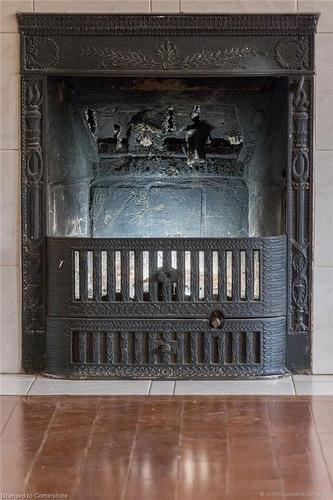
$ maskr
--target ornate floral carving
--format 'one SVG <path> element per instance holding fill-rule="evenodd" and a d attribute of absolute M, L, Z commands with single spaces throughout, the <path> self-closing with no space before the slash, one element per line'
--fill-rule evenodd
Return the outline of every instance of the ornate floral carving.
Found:
<path fill-rule="evenodd" d="M 309 333 L 309 246 L 308 207 L 309 198 L 310 178 L 309 133 L 309 100 L 306 89 L 306 82 L 303 75 L 297 83 L 297 86 L 293 101 L 293 133 L 292 166 L 291 174 L 293 191 L 292 195 L 294 202 L 295 209 L 292 234 L 291 250 L 292 254 L 292 274 L 291 287 L 292 307 L 291 329 L 290 333 L 305 334 Z"/>
<path fill-rule="evenodd" d="M 300 70 L 305 69 L 309 69 L 309 52 L 308 39 L 305 37 L 287 37 L 278 41 L 275 47 L 275 53 L 276 59 L 280 66 L 285 69 L 294 69 Z"/>
<path fill-rule="evenodd" d="M 26 178 L 31 201 L 30 214 L 31 215 L 28 227 L 28 234 L 31 239 L 39 239 L 40 234 L 41 222 L 40 218 L 41 214 L 41 187 L 43 175 L 43 164 L 41 142 L 41 122 L 42 88 L 41 81 L 32 81 L 27 84 L 26 97 L 25 117 L 27 134 L 26 141 Z"/>
<path fill-rule="evenodd" d="M 55 40 L 49 37 L 36 36 L 27 38 L 26 43 L 26 66 L 29 68 L 35 68 L 46 69 L 54 67 L 57 63 L 59 59 L 59 47 Z"/>
<path fill-rule="evenodd" d="M 151 56 L 139 50 L 131 50 L 123 51 L 108 47 L 104 47 L 100 48 L 93 45 L 87 47 L 81 46 L 79 54 L 81 58 L 91 57 L 99 67 L 106 68 L 115 68 L 127 66 L 142 68 L 153 68 L 167 70 L 194 70 L 203 68 L 238 67 L 243 67 L 241 61 L 245 58 L 261 56 L 267 56 L 267 53 L 261 52 L 257 49 L 253 47 L 241 46 L 226 48 L 222 50 L 210 51 L 204 50 L 187 55 L 182 55 L 176 44 L 168 40 L 161 42 L 156 51 L 156 57 Z"/>
<path fill-rule="evenodd" d="M 44 230 L 43 223 L 43 164 L 42 141 L 42 130 L 43 82 L 39 79 L 29 78 L 22 81 L 22 210 L 23 225 L 22 240 L 23 256 L 22 261 L 23 283 L 23 337 L 24 355 L 23 364 L 25 369 L 40 369 L 43 356 L 43 348 L 45 336 L 45 296 L 44 292 L 45 282 L 44 264 L 45 254 L 45 243 L 43 239 Z M 36 338 L 33 342 L 31 338 Z"/>

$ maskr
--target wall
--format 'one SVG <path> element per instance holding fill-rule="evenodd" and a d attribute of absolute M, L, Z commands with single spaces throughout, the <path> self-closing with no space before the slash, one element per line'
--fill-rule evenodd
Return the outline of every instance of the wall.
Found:
<path fill-rule="evenodd" d="M 19 248 L 20 218 L 19 209 L 20 187 L 19 165 L 20 147 L 19 122 L 19 39 L 16 27 L 15 12 L 105 12 L 109 13 L 182 12 L 215 13 L 220 12 L 287 12 L 318 11 L 322 13 L 316 47 L 317 74 L 316 83 L 315 164 L 315 233 L 313 369 L 314 373 L 333 373 L 333 171 L 330 167 L 333 160 L 333 88 L 331 84 L 333 52 L 333 0 L 113 0 L 0 0 L 1 14 L 0 28 L 1 62 L 1 114 L 0 156 L 1 198 L 0 281 L 1 327 L 1 361 L 0 370 L 4 372 L 20 372 L 20 253 Z"/>

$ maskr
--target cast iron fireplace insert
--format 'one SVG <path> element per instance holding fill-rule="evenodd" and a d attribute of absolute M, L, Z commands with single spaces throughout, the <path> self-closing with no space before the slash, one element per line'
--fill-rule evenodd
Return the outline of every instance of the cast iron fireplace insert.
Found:
<path fill-rule="evenodd" d="M 42 371 L 50 376 L 83 377 L 241 377 L 274 376 L 311 370 L 312 187 L 312 145 L 314 40 L 318 14 L 236 15 L 93 15 L 18 14 L 21 37 L 22 140 L 23 369 L 28 372 Z"/>

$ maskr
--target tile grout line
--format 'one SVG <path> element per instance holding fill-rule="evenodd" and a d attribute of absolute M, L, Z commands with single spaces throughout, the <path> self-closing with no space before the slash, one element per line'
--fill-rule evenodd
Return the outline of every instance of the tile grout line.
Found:
<path fill-rule="evenodd" d="M 179 475 L 180 459 L 180 449 L 182 444 L 183 436 L 182 438 L 183 426 L 183 418 L 185 409 L 184 408 L 184 402 L 183 400 L 182 405 L 180 417 L 179 435 L 178 444 L 178 452 L 176 458 L 176 478 L 175 493 L 174 498 L 175 500 L 179 500 L 179 490 L 178 492 L 179 484 L 179 479 L 180 473 Z M 174 386 L 176 383 L 176 381 L 174 381 Z"/>
<path fill-rule="evenodd" d="M 21 151 L 21 149 L 17 149 L 5 148 L 0 148 L 0 152 L 2 153 L 9 152 L 13 152 L 20 153 Z"/>
<path fill-rule="evenodd" d="M 126 494 L 128 486 L 128 482 L 130 475 L 131 470 L 133 461 L 133 459 L 137 445 L 137 439 L 139 431 L 140 422 L 140 418 L 142 410 L 142 403 L 141 401 L 137 416 L 137 421 L 135 431 L 133 437 L 133 441 L 130 452 L 129 457 L 129 458 L 124 484 L 119 500 L 125 500 L 126 498 Z"/>
<path fill-rule="evenodd" d="M 147 394 L 148 396 L 151 395 L 151 391 L 153 382 L 152 378 L 149 382 L 149 386 Z"/>
<path fill-rule="evenodd" d="M 174 396 L 175 395 L 176 385 L 177 381 L 175 380 L 174 382 L 172 394 Z"/>
<path fill-rule="evenodd" d="M 31 389 L 37 378 L 37 375 L 35 375 L 28 388 L 26 392 L 25 391 L 25 395 L 28 395 Z"/>
<path fill-rule="evenodd" d="M 35 376 L 27 391 L 25 395 L 30 395 L 30 391 L 31 391 L 36 381 L 37 381 L 38 375 L 35 375 Z"/>
<path fill-rule="evenodd" d="M 19 401 L 19 397 L 18 397 L 13 409 L 10 413 L 10 414 L 7 419 L 1 431 L 0 436 L 2 436 L 3 435 L 6 428 L 14 412 L 15 411 Z M 13 396 L 16 397 L 18 396 Z"/>
<path fill-rule="evenodd" d="M 295 397 L 297 395 L 296 386 L 293 376 L 292 374 L 291 376 L 292 384 L 294 392 Z"/>
<path fill-rule="evenodd" d="M 329 481 L 331 485 L 332 490 L 333 492 L 333 479 L 331 476 L 330 470 L 327 463 L 326 456 L 323 449 L 322 442 L 320 436 L 320 434 L 318 430 L 314 416 L 311 402 L 308 402 L 309 407 L 311 416 L 315 429 L 315 430 L 319 444 L 323 461 L 325 465 L 327 474 L 328 474 Z"/>
<path fill-rule="evenodd" d="M 275 468 L 278 474 L 278 478 L 281 491 L 285 490 L 286 489 L 284 484 L 283 483 L 283 477 L 280 471 L 280 467 L 278 466 L 277 457 L 275 446 L 275 441 L 272 436 L 273 436 L 273 428 L 271 419 L 270 406 L 268 401 L 265 401 L 264 407 L 265 407 L 268 424 L 270 430 L 269 435 L 269 442 L 270 442 L 273 461 Z"/>
<path fill-rule="evenodd" d="M 82 479 L 82 472 L 86 463 L 87 459 L 93 440 L 94 435 L 96 430 L 96 424 L 99 418 L 99 412 L 101 404 L 100 402 L 97 402 L 95 410 L 96 412 L 92 422 L 87 441 L 83 451 L 83 454 L 80 461 L 76 475 L 75 481 L 73 487 L 73 492 L 74 496 L 75 496 L 79 487 L 80 483 Z"/>
<path fill-rule="evenodd" d="M 39 457 L 46 442 L 48 436 L 48 432 L 51 426 L 52 422 L 55 417 L 58 407 L 58 402 L 56 402 L 56 404 L 47 426 L 44 432 L 44 435 L 42 440 L 36 452 L 26 476 L 23 487 L 23 491 L 25 491 L 29 482 L 33 469 Z"/>

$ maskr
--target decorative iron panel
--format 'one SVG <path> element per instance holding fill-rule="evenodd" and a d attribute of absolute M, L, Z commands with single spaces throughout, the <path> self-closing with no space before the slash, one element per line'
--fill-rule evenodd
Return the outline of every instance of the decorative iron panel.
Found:
<path fill-rule="evenodd" d="M 23 342 L 22 351 L 22 366 L 25 371 L 33 372 L 43 369 L 45 357 L 46 309 L 46 282 L 45 191 L 44 174 L 46 153 L 45 149 L 44 130 L 48 112 L 45 103 L 48 77 L 56 74 L 79 75 L 101 74 L 122 76 L 133 75 L 187 76 L 193 74 L 207 78 L 207 73 L 221 77 L 231 75 L 288 77 L 289 99 L 289 135 L 287 171 L 287 240 L 288 270 L 287 317 L 288 367 L 295 371 L 309 371 L 311 367 L 312 234 L 312 187 L 313 183 L 312 150 L 314 39 L 319 14 L 243 15 L 210 15 L 130 16 L 47 14 L 49 15 L 18 14 L 18 23 L 21 36 L 22 152 L 22 271 L 23 276 L 22 325 Z M 212 311 L 210 297 L 210 274 L 204 280 L 204 295 L 207 300 L 185 301 L 185 289 L 182 278 L 178 280 L 178 301 L 170 301 L 167 288 L 164 301 L 158 301 L 158 283 L 152 283 L 149 290 L 151 302 L 144 301 L 144 290 L 136 284 L 136 301 L 116 301 L 113 267 L 114 263 L 111 250 L 108 255 L 108 302 L 101 300 L 97 271 L 93 280 L 93 291 L 96 300 L 87 299 L 83 304 L 71 299 L 67 315 L 79 315 L 89 316 L 99 309 L 98 314 L 107 316 L 132 314 L 135 306 L 144 314 L 170 315 L 180 307 L 182 315 L 204 317 Z M 218 258 L 218 297 L 226 315 L 240 316 L 245 313 L 248 302 L 253 315 L 263 316 L 270 305 L 277 308 L 271 314 L 282 312 L 282 305 L 274 297 L 271 304 L 252 300 L 253 278 L 250 273 L 246 273 L 247 294 L 245 301 L 239 301 L 236 293 L 231 301 L 227 301 L 223 256 L 220 251 Z M 62 292 L 57 282 L 57 298 L 49 289 L 49 315 L 64 312 Z M 141 248 L 134 250 L 136 266 L 135 276 L 141 276 Z M 72 293 L 73 275 L 63 276 L 65 294 Z M 178 251 L 177 260 L 179 277 L 183 264 L 183 253 Z M 158 269 L 154 254 L 149 254 L 150 269 Z M 245 247 L 248 262 L 251 270 L 252 250 Z M 88 290 L 83 280 L 80 284 L 83 299 Z M 60 262 L 52 261 L 49 273 L 55 271 Z M 266 298 L 265 290 L 270 284 L 263 281 L 261 291 Z M 99 268 L 98 258 L 95 258 L 95 271 Z M 65 258 L 65 267 L 73 269 Z M 201 368 L 200 375 L 205 376 L 206 370 Z M 84 258 L 79 264 L 85 269 Z M 193 273 L 193 283 L 197 280 Z"/>
<path fill-rule="evenodd" d="M 66 317 L 164 317 L 208 317 L 214 309 L 220 309 L 225 317 L 261 317 L 282 316 L 286 315 L 286 237 L 280 236 L 271 238 L 189 239 L 124 239 L 48 238 L 48 315 Z"/>
<path fill-rule="evenodd" d="M 54 375 L 89 377 L 113 376 L 118 377 L 151 377 L 233 376 L 277 375 L 285 373 L 284 363 L 285 357 L 285 318 L 268 318 L 264 320 L 226 320 L 221 329 L 215 330 L 210 327 L 208 320 L 139 320 L 117 319 L 113 320 L 48 318 L 48 363 L 47 372 Z"/>

